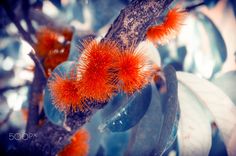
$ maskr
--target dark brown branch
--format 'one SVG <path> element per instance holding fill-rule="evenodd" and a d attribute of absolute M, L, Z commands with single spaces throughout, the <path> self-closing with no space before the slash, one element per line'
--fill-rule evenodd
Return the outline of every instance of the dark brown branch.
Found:
<path fill-rule="evenodd" d="M 43 66 L 40 61 L 38 57 L 35 55 L 33 51 L 32 50 L 29 54 L 29 55 L 34 62 L 36 67 L 37 65 L 38 67 L 41 71 L 45 79 L 47 76 L 46 77 L 46 73 Z"/>
<path fill-rule="evenodd" d="M 113 40 L 118 43 L 119 46 L 123 49 L 125 49 L 132 46 L 135 47 L 139 44 L 138 43 L 144 40 L 146 36 L 146 32 L 148 28 L 149 27 L 155 24 L 155 23 L 162 13 L 168 6 L 172 1 L 173 0 L 144 0 L 142 1 L 138 0 L 134 0 L 131 4 L 121 11 L 120 15 L 114 22 L 111 26 L 107 34 L 104 39 L 105 40 Z"/>
<path fill-rule="evenodd" d="M 46 74 L 44 69 L 40 61 L 36 55 L 35 55 L 32 50 L 29 54 L 30 58 L 31 57 L 35 64 L 35 68 L 33 81 L 31 85 L 28 97 L 29 101 L 29 111 L 27 124 L 26 128 L 26 132 L 31 132 L 35 130 L 36 125 L 38 125 L 39 117 L 39 109 L 40 101 L 42 101 L 43 94 L 43 90 L 45 86 L 46 82 Z"/>
<path fill-rule="evenodd" d="M 27 26 L 29 32 L 34 34 L 35 32 L 35 30 L 29 17 L 29 15 L 30 5 L 29 0 L 24 0 L 22 3 L 22 5 L 23 15 L 26 22 Z"/>
<path fill-rule="evenodd" d="M 1 121 L 0 122 L 0 127 L 6 123 L 8 122 L 6 121 L 8 121 L 10 117 L 13 112 L 13 109 L 11 108 L 4 119 Z"/>
<path fill-rule="evenodd" d="M 34 76 L 33 81 L 31 85 L 28 97 L 29 101 L 29 111 L 27 123 L 26 130 L 26 132 L 31 132 L 35 130 L 35 126 L 38 125 L 39 117 L 39 107 L 40 103 L 42 100 L 43 94 L 43 90 L 45 86 L 46 82 L 45 72 L 43 75 L 43 71 L 44 71 L 36 61 L 35 66 Z M 35 59 L 34 56 L 33 58 Z"/>

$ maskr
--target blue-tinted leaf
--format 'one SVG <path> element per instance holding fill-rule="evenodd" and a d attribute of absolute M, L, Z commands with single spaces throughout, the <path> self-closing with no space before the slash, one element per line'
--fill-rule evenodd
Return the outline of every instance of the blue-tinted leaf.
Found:
<path fill-rule="evenodd" d="M 131 128 L 137 124 L 143 116 L 147 110 L 151 100 L 151 86 L 149 85 L 147 86 L 139 92 L 136 92 L 133 96 L 132 94 L 131 101 L 129 98 L 128 102 L 129 101 L 124 107 L 120 107 L 113 117 L 110 118 L 104 123 L 100 125 L 100 129 L 103 130 L 104 128 L 108 128 L 110 131 L 114 132 L 125 131 Z"/>
<path fill-rule="evenodd" d="M 105 155 L 104 152 L 104 148 L 101 146 L 100 146 L 96 154 L 96 156 L 104 156 Z"/>
<path fill-rule="evenodd" d="M 61 0 L 50 0 L 54 5 L 60 9 L 62 8 Z"/>
<path fill-rule="evenodd" d="M 155 148 L 157 141 L 160 136 L 161 130 L 161 128 L 163 124 L 163 118 L 160 100 L 160 96 L 156 89 L 155 88 L 154 84 L 152 84 L 152 99 L 149 107 L 146 113 L 139 123 L 133 128 L 132 129 L 132 133 L 127 150 L 127 155 L 137 155 L 135 156 L 149 155 L 151 151 Z"/>
<path fill-rule="evenodd" d="M 205 28 L 208 33 L 207 35 L 208 35 L 210 43 L 211 50 L 214 57 L 216 61 L 216 65 L 215 69 L 213 70 L 219 70 L 220 67 L 217 66 L 219 63 L 219 66 L 226 60 L 227 55 L 227 51 L 226 47 L 225 42 L 219 30 L 216 25 L 215 25 L 211 19 L 202 13 L 200 12 L 196 12 L 196 15 L 199 21 L 201 21 Z"/>
<path fill-rule="evenodd" d="M 177 127 L 179 119 L 179 113 L 180 115 L 179 109 L 177 85 L 177 81 L 175 69 L 171 66 L 168 66 L 164 68 L 164 73 L 166 80 L 166 82 L 167 92 L 161 95 L 161 101 L 163 117 L 164 117 L 163 122 L 161 129 L 160 137 L 153 152 L 154 155 L 160 155 L 172 144 L 176 137 Z"/>
<path fill-rule="evenodd" d="M 62 125 L 64 121 L 65 117 L 64 118 L 65 114 L 57 109 L 53 103 L 51 95 L 47 85 L 45 90 L 44 101 L 44 110 L 45 114 L 49 120 L 50 121 L 55 124 L 60 125 Z M 72 69 L 75 68 L 75 63 L 71 61 L 67 61 L 57 66 L 52 73 L 48 80 L 51 80 L 56 73 L 59 74 L 61 74 L 69 76 Z"/>
<path fill-rule="evenodd" d="M 176 139 L 177 135 L 178 128 L 180 116 L 180 111 L 178 107 L 175 120 L 173 126 L 170 136 L 170 137 L 167 143 L 164 151 L 163 152 L 164 154 L 165 150 L 167 150 L 171 145 L 172 147 L 172 145 Z"/>
<path fill-rule="evenodd" d="M 58 125 L 63 125 L 64 119 L 65 121 L 65 116 L 63 112 L 61 112 L 55 107 L 53 103 L 50 95 L 50 90 L 49 92 L 48 88 L 47 86 L 45 90 L 44 103 L 44 110 L 45 114 L 49 120 L 50 121 L 55 124 Z"/>
<path fill-rule="evenodd" d="M 224 93 L 228 95 L 234 103 L 236 106 L 236 86 L 235 88 L 236 80 L 236 71 L 233 71 L 226 73 L 223 75 L 219 77 L 214 79 L 213 82 L 215 84 L 224 91 Z"/>
<path fill-rule="evenodd" d="M 214 133 L 212 139 L 212 146 L 210 150 L 209 156 L 214 156 L 219 155 L 226 156 L 227 154 L 226 146 L 225 145 L 220 132 L 218 128 L 214 131 L 213 131 Z"/>
<path fill-rule="evenodd" d="M 101 122 L 101 112 L 99 111 L 95 113 L 92 117 L 90 121 L 85 124 L 85 127 L 88 131 L 90 135 L 89 146 L 90 147 L 92 147 L 89 150 L 89 154 L 87 155 L 92 156 L 96 155 L 97 151 L 98 151 L 99 147 L 101 144 L 102 139 L 104 138 L 104 134 L 99 131 L 98 127 Z"/>
<path fill-rule="evenodd" d="M 126 149 L 128 144 L 129 136 L 130 131 L 124 131 L 126 132 L 122 132 L 106 133 L 104 135 L 104 151 L 105 155 L 110 156 L 120 156 L 124 155 Z"/>
<path fill-rule="evenodd" d="M 73 35 L 71 43 L 70 50 L 69 54 L 68 61 L 76 61 L 79 57 L 81 53 L 79 50 L 78 46 L 79 47 L 78 43 L 79 45 L 80 41 L 80 37 L 79 37 L 77 32 L 74 32 Z"/>
<path fill-rule="evenodd" d="M 73 35 L 71 43 L 70 51 L 69 54 L 68 61 L 77 61 L 82 53 L 83 46 L 82 43 L 83 45 L 83 40 L 92 39 L 96 38 L 95 37 L 94 35 L 90 35 L 86 36 L 83 37 L 78 35 L 79 34 L 78 32 L 74 32 Z"/>
<path fill-rule="evenodd" d="M 19 39 L 18 41 L 16 38 L 9 37 L 7 37 L 3 39 L 2 38 L 0 48 L 0 52 L 3 56 L 4 58 L 8 56 L 14 59 L 18 59 L 19 55 L 20 45 Z"/>
<path fill-rule="evenodd" d="M 219 0 L 204 0 L 204 2 L 208 7 L 212 8 L 217 4 Z"/>
<path fill-rule="evenodd" d="M 179 108 L 177 94 L 177 83 L 175 71 L 172 66 L 168 66 L 164 68 L 165 78 L 166 76 L 167 91 L 161 95 L 157 90 L 156 84 L 153 84 L 153 90 L 152 100 L 147 112 L 138 124 L 132 130 L 132 136 L 130 140 L 129 145 L 127 152 L 130 155 L 135 155 L 139 156 L 146 155 L 159 155 L 163 154 L 166 149 L 173 143 L 176 138 L 177 129 L 178 125 L 179 117 Z"/>
<path fill-rule="evenodd" d="M 101 110 L 102 114 L 102 116 L 104 119 L 105 120 L 116 113 L 119 108 L 123 107 L 129 102 L 127 101 L 131 101 L 133 98 L 134 97 L 130 97 L 126 94 L 122 92 L 119 93 L 110 100 L 108 104 L 107 104 L 103 110 Z"/>
<path fill-rule="evenodd" d="M 196 19 L 189 20 L 189 23 L 193 23 L 187 27 L 186 26 L 186 31 L 183 31 L 183 34 L 189 32 L 187 38 L 192 41 L 194 42 L 190 42 L 186 41 L 187 45 L 186 44 L 187 50 L 187 55 L 184 62 L 184 70 L 192 73 L 196 73 L 200 75 L 205 78 L 209 79 L 213 77 L 216 73 L 220 71 L 223 64 L 226 59 L 227 53 L 225 42 L 219 30 L 216 26 L 212 21 L 212 20 L 202 13 L 200 12 L 194 12 L 194 18 Z"/>

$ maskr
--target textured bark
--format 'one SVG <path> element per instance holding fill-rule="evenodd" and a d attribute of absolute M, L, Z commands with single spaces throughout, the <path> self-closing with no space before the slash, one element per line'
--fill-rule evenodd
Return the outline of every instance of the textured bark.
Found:
<path fill-rule="evenodd" d="M 154 25 L 157 20 L 166 9 L 173 0 L 134 0 L 134 1 L 124 9 L 121 12 L 117 19 L 113 23 L 104 39 L 105 40 L 113 40 L 118 43 L 118 45 L 122 48 L 120 49 L 125 49 L 131 46 L 137 47 L 138 43 L 144 40 L 148 27 Z"/>
<path fill-rule="evenodd" d="M 136 47 L 140 41 L 144 40 L 147 29 L 154 24 L 156 20 L 160 17 L 163 12 L 169 5 L 173 0 L 134 0 L 124 9 L 123 9 L 118 17 L 114 22 L 108 32 L 103 41 L 110 40 L 114 40 L 123 50 L 131 46 Z M 53 156 L 57 154 L 63 147 L 69 143 L 69 139 L 75 132 L 78 129 L 90 119 L 95 111 L 99 109 L 98 106 L 102 106 L 99 104 L 93 103 L 92 110 L 93 111 L 79 112 L 68 114 L 66 123 L 71 129 L 71 131 L 68 131 L 62 127 L 54 125 L 47 120 L 42 126 L 38 127 L 33 131 L 35 135 L 32 139 L 27 141 L 21 142 L 21 151 L 17 151 L 25 154 L 23 155 L 44 155 Z"/>

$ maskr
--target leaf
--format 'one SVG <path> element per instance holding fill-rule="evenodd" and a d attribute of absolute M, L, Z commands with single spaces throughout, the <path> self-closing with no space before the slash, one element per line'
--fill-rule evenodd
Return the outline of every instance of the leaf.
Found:
<path fill-rule="evenodd" d="M 161 66 L 161 59 L 159 53 L 157 49 L 157 47 L 155 47 L 153 43 L 146 40 L 147 41 L 144 41 L 140 42 L 140 43 L 137 48 L 138 49 L 145 51 L 145 56 L 147 56 L 150 61 L 151 61 L 159 67 Z"/>
<path fill-rule="evenodd" d="M 152 152 L 156 155 L 162 155 L 167 148 L 173 143 L 175 138 L 176 138 L 177 125 L 179 120 L 179 116 L 180 112 L 179 113 L 179 108 L 178 95 L 177 97 L 178 92 L 177 87 L 178 87 L 175 69 L 171 66 L 166 66 L 164 69 L 164 74 L 166 79 L 166 83 L 167 91 L 165 94 L 161 95 L 162 112 L 164 116 L 164 119 L 163 124 L 161 128 L 161 132 L 159 140 L 157 144 L 157 148 Z"/>
<path fill-rule="evenodd" d="M 219 88 L 223 90 L 225 94 L 227 94 L 234 103 L 236 106 L 236 87 L 232 87 L 235 86 L 236 78 L 236 71 L 231 71 L 229 72 L 228 72 L 223 75 L 212 80 L 212 82 L 218 86 Z"/>
<path fill-rule="evenodd" d="M 82 42 L 76 31 L 74 31 L 73 36 L 71 42 L 70 50 L 68 58 L 68 61 L 75 61 L 80 57 L 81 51 L 80 52 L 79 47 L 82 46 L 78 44 Z"/>
<path fill-rule="evenodd" d="M 132 130 L 130 140 L 127 149 L 126 155 L 134 155 L 138 156 L 145 155 L 150 155 L 151 151 L 155 148 L 161 132 L 161 128 L 163 124 L 163 120 L 164 118 L 162 114 L 162 108 L 160 100 L 160 95 L 157 91 L 155 84 L 152 84 L 152 99 L 149 107 L 143 118 L 141 120 L 136 126 L 131 129 Z"/>
<path fill-rule="evenodd" d="M 113 97 L 108 103 L 102 111 L 101 109 L 103 120 L 107 120 L 107 118 L 108 118 L 116 113 L 120 108 L 125 106 L 130 101 L 135 97 L 133 96 L 129 97 L 128 95 L 123 92 L 118 93 L 117 95 L 113 96 Z"/>
<path fill-rule="evenodd" d="M 197 155 L 206 156 L 208 155 L 211 148 L 211 141 L 212 143 L 211 135 L 212 137 L 211 130 L 210 121 L 209 121 L 207 116 L 197 98 L 185 85 L 180 82 L 178 84 L 178 94 L 181 112 L 180 121 L 179 120 L 178 139 L 178 144 L 180 156 L 186 156 Z"/>
<path fill-rule="evenodd" d="M 103 140 L 104 144 L 104 151 L 105 155 L 110 156 L 120 156 L 124 155 L 125 150 L 126 150 L 129 138 L 130 131 L 129 130 L 127 131 L 121 132 L 105 133 L 104 136 Z"/>
<path fill-rule="evenodd" d="M 57 109 L 53 103 L 52 98 L 50 92 L 48 88 L 48 86 L 46 86 L 44 98 L 44 110 L 45 114 L 49 120 L 50 121 L 55 124 L 58 125 L 62 125 L 65 119 L 65 114 Z M 53 75 L 63 73 L 63 74 L 67 74 L 69 76 L 71 71 L 75 66 L 75 62 L 69 61 L 65 61 L 67 62 L 62 63 L 55 68 L 48 80 L 51 80 L 53 76 Z"/>
<path fill-rule="evenodd" d="M 80 57 L 82 53 L 81 49 L 82 51 L 83 49 L 83 41 L 86 40 L 90 40 L 95 39 L 96 36 L 92 35 L 82 36 L 77 35 L 80 34 L 76 31 L 74 31 L 72 39 L 71 44 L 68 60 L 69 61 L 78 61 L 78 60 Z"/>
<path fill-rule="evenodd" d="M 50 121 L 55 124 L 57 125 L 61 125 L 62 126 L 65 119 L 65 115 L 64 113 L 59 111 L 54 105 L 50 95 L 50 90 L 49 92 L 48 87 L 45 88 L 44 103 L 44 110 L 45 114 L 49 120 Z"/>
<path fill-rule="evenodd" d="M 187 71 L 192 73 L 196 73 L 208 79 L 212 78 L 215 74 L 221 70 L 222 66 L 226 59 L 227 55 L 227 51 L 225 42 L 219 30 L 212 20 L 202 13 L 197 11 L 193 13 L 194 17 L 195 18 L 189 18 L 189 25 L 187 25 L 182 34 L 183 34 L 183 39 L 186 38 L 187 55 L 184 62 L 184 71 Z"/>
<path fill-rule="evenodd" d="M 101 119 L 101 111 L 97 111 L 92 117 L 90 121 L 88 121 L 85 125 L 85 127 L 88 131 L 90 135 L 89 146 L 90 147 L 92 147 L 89 150 L 89 154 L 87 155 L 91 156 L 95 156 L 98 151 L 99 147 L 101 144 L 103 137 L 104 139 L 104 134 L 99 131 L 98 127 L 102 120 Z"/>
<path fill-rule="evenodd" d="M 225 61 L 227 56 L 227 51 L 226 47 L 225 42 L 219 30 L 212 20 L 201 12 L 196 12 L 196 15 L 199 21 L 201 21 L 205 28 L 208 33 L 209 38 L 211 46 L 211 49 L 216 60 L 216 65 Z"/>
<path fill-rule="evenodd" d="M 181 72 L 177 72 L 178 81 L 186 86 L 197 98 L 203 106 L 207 108 L 212 115 L 222 135 L 227 148 L 228 154 L 234 149 L 230 148 L 231 137 L 235 135 L 236 131 L 236 107 L 233 103 L 228 96 L 227 96 L 218 88 L 213 84 L 206 80 L 197 77 L 192 74 Z"/>
<path fill-rule="evenodd" d="M 62 9 L 62 7 L 61 0 L 50 0 L 57 8 Z"/>
<path fill-rule="evenodd" d="M 205 5 L 206 5 L 210 8 L 216 7 L 215 6 L 218 2 L 220 0 L 204 0 Z"/>
<path fill-rule="evenodd" d="M 147 110 L 151 100 L 151 86 L 149 85 L 142 89 L 143 90 L 137 92 L 128 99 L 127 100 L 128 103 L 125 103 L 125 106 L 122 105 L 116 112 L 113 116 L 108 118 L 108 120 L 107 120 L 99 126 L 100 131 L 101 130 L 103 130 L 106 128 L 113 132 L 118 132 L 125 131 L 131 128 L 137 124 L 144 115 Z"/>
<path fill-rule="evenodd" d="M 132 134 L 127 151 L 128 155 L 162 155 L 169 146 L 173 143 L 176 138 L 176 134 L 178 125 L 179 115 L 178 103 L 177 92 L 177 82 L 175 74 L 175 70 L 170 65 L 164 68 L 165 77 L 166 75 L 167 90 L 164 94 L 160 94 L 157 90 L 156 84 L 152 83 L 152 94 L 153 92 L 151 103 L 146 113 L 139 123 L 132 129 Z"/>

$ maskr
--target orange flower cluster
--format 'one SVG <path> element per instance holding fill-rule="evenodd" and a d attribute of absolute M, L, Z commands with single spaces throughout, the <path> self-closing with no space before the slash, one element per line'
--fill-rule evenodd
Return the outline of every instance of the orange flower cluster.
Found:
<path fill-rule="evenodd" d="M 49 79 L 48 84 L 49 89 L 51 90 L 51 94 L 53 102 L 58 109 L 65 112 L 69 112 L 71 107 L 75 111 L 78 107 L 80 110 L 84 110 L 84 105 L 78 102 L 82 101 L 81 98 L 81 97 L 78 93 L 78 88 L 77 81 L 72 77 L 67 77 L 63 75 L 56 74 L 54 75 L 53 75 L 52 79 Z"/>
<path fill-rule="evenodd" d="M 154 26 L 149 28 L 146 35 L 149 40 L 153 42 L 161 44 L 165 44 L 167 42 L 171 39 L 176 37 L 186 16 L 186 12 L 182 11 L 178 11 L 180 10 L 178 8 L 174 8 L 168 12 L 165 18 L 163 23 L 159 25 Z"/>
<path fill-rule="evenodd" d="M 76 132 L 74 136 L 72 137 L 71 142 L 70 144 L 66 146 L 63 150 L 58 153 L 58 156 L 84 156 L 88 155 L 89 148 L 88 141 L 90 137 L 88 131 L 85 129 L 81 129 L 77 132 Z"/>
<path fill-rule="evenodd" d="M 118 52 L 119 54 L 119 50 L 117 47 L 114 42 L 106 42 L 98 43 L 98 42 L 94 40 L 90 42 L 84 42 L 83 46 L 84 50 L 82 55 L 80 59 L 79 68 L 79 81 L 80 93 L 85 97 L 89 99 L 93 99 L 101 102 L 105 101 L 111 97 L 116 87 L 114 81 L 113 83 L 114 78 L 114 74 L 111 71 L 113 67 L 113 64 L 116 60 Z"/>
<path fill-rule="evenodd" d="M 117 61 L 114 66 L 117 71 L 117 79 L 119 82 L 120 89 L 124 91 L 126 93 L 131 94 L 145 86 L 148 82 L 148 78 L 150 67 L 147 59 L 144 55 L 143 51 L 137 50 L 131 48 L 119 54 Z"/>
<path fill-rule="evenodd" d="M 72 37 L 72 31 L 66 28 L 64 30 L 64 28 L 60 30 L 53 29 L 51 28 L 43 27 L 36 33 L 37 43 L 34 47 L 37 55 L 43 63 L 47 76 L 49 76 L 51 71 L 59 64 L 62 62 L 67 60 L 69 54 L 70 44 Z"/>
<path fill-rule="evenodd" d="M 106 41 L 108 42 L 98 42 L 95 40 L 89 41 L 91 42 L 85 41 L 83 44 L 83 52 L 79 60 L 77 71 L 76 79 L 72 80 L 63 78 L 63 76 L 55 75 L 55 77 L 49 81 L 49 89 L 50 89 L 54 104 L 60 110 L 66 112 L 72 108 L 76 111 L 77 107 L 80 111 L 84 111 L 84 108 L 89 108 L 85 100 L 96 101 L 102 103 L 109 100 L 117 91 L 123 91 L 128 94 L 131 94 L 145 86 L 148 82 L 151 68 L 150 64 L 147 58 L 142 50 L 137 50 L 133 48 L 123 51 L 120 50 L 114 42 Z"/>

